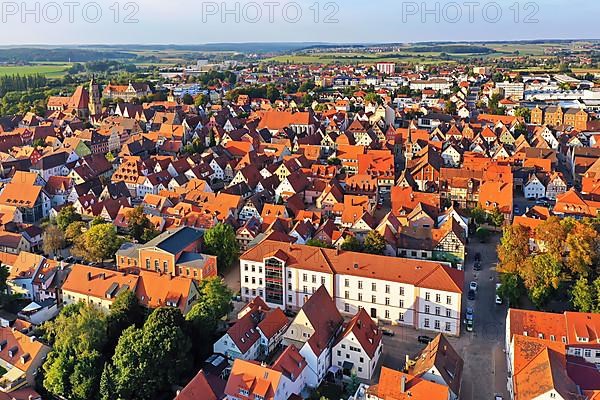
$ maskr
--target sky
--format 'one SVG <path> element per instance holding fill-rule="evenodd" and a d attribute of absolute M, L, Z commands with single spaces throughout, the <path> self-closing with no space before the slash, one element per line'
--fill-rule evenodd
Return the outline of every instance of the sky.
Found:
<path fill-rule="evenodd" d="M 413 1 L 393 0 L 279 0 L 234 1 L 172 0 L 99 0 L 5 1 L 0 2 L 0 45 L 49 44 L 197 44 L 221 42 L 302 42 L 369 43 L 436 41 L 473 41 L 547 39 L 600 39 L 600 27 L 597 19 L 600 12 L 600 0 L 497 0 L 493 1 L 457 0 L 417 0 Z"/>

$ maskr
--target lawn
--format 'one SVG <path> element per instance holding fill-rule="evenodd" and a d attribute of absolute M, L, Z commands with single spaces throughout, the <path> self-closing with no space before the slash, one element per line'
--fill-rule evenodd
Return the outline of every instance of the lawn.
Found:
<path fill-rule="evenodd" d="M 0 65 L 0 76 L 17 74 L 21 75 L 25 75 L 42 74 L 49 78 L 56 78 L 61 77 L 65 75 L 67 69 L 70 68 L 71 64 L 66 63 L 58 64 L 41 64 L 21 66 Z"/>

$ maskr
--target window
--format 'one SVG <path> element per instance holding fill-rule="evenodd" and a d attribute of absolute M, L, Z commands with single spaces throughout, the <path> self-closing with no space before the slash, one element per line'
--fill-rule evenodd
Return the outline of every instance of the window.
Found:
<path fill-rule="evenodd" d="M 307 282 L 308 278 L 307 274 L 303 274 L 303 282 Z"/>
<path fill-rule="evenodd" d="M 343 286 L 348 287 L 350 286 L 349 281 L 349 279 L 345 279 L 345 285 Z"/>
<path fill-rule="evenodd" d="M 440 315 L 441 311 L 441 308 L 439 307 L 435 307 L 435 313 L 436 315 Z"/>
<path fill-rule="evenodd" d="M 263 285 L 263 279 L 261 278 L 259 278 L 259 285 Z"/>
<path fill-rule="evenodd" d="M 312 278 L 312 282 L 313 284 L 316 283 L 316 275 L 313 274 L 311 278 Z"/>
<path fill-rule="evenodd" d="M 150 259 L 146 259 L 146 269 L 150 269 Z"/>
<path fill-rule="evenodd" d="M 288 295 L 288 303 L 292 303 L 293 299 L 292 301 L 292 295 Z"/>
<path fill-rule="evenodd" d="M 595 357 L 598 358 L 600 358 L 600 351 L 596 351 L 595 353 Z"/>
<path fill-rule="evenodd" d="M 426 301 L 430 301 L 430 293 L 428 292 L 426 292 L 425 297 Z"/>
<path fill-rule="evenodd" d="M 362 295 L 362 293 L 359 293 L 358 296 L 358 300 L 361 301 L 363 300 Z"/>
<path fill-rule="evenodd" d="M 451 296 L 447 296 L 446 299 L 446 301 L 447 305 L 451 305 L 452 303 L 452 298 Z"/>
<path fill-rule="evenodd" d="M 350 298 L 349 291 L 345 291 L 345 296 L 344 294 L 345 299 L 349 299 Z"/>
<path fill-rule="evenodd" d="M 307 286 L 303 286 L 303 293 L 308 293 L 308 289 Z"/>
<path fill-rule="evenodd" d="M 261 273 L 262 275 L 263 270 L 262 266 L 259 266 L 259 273 Z"/>
<path fill-rule="evenodd" d="M 255 271 L 255 267 L 256 266 L 252 265 L 251 269 L 254 274 Z"/>
<path fill-rule="evenodd" d="M 363 287 L 363 283 L 362 281 L 358 281 L 358 289 L 362 289 Z"/>
<path fill-rule="evenodd" d="M 574 355 L 577 356 L 581 356 L 581 349 L 577 348 L 575 349 L 574 350 Z"/>
<path fill-rule="evenodd" d="M 364 358 L 362 357 L 359 358 L 360 362 L 360 363 L 364 363 Z"/>
<path fill-rule="evenodd" d="M 445 325 L 445 330 L 446 332 L 450 332 L 451 330 L 451 324 L 450 322 L 446 322 Z"/>
<path fill-rule="evenodd" d="M 254 277 L 252 277 L 252 284 L 256 284 L 256 278 Z"/>
<path fill-rule="evenodd" d="M 372 296 L 372 303 L 375 304 L 376 302 L 376 296 Z"/>
<path fill-rule="evenodd" d="M 390 285 L 386 285 L 385 288 L 385 293 L 388 294 L 390 293 Z"/>
<path fill-rule="evenodd" d="M 346 313 L 349 313 L 350 311 L 350 306 L 347 302 L 344 306 L 344 309 Z"/>
<path fill-rule="evenodd" d="M 321 285 L 325 285 L 326 283 L 326 279 L 325 277 L 321 277 Z"/>
<path fill-rule="evenodd" d="M 338 357 L 341 357 L 341 350 L 338 350 L 337 353 Z"/>
<path fill-rule="evenodd" d="M 154 268 L 157 272 L 159 269 L 159 262 L 158 260 L 154 260 Z"/>
<path fill-rule="evenodd" d="M 440 322 L 439 320 L 435 320 L 434 324 L 434 328 L 437 330 L 440 330 Z"/>
<path fill-rule="evenodd" d="M 292 272 L 290 271 L 288 271 L 288 279 L 292 279 Z"/>
<path fill-rule="evenodd" d="M 385 317 L 386 319 L 390 319 L 390 314 L 389 310 L 386 309 L 385 312 Z"/>
<path fill-rule="evenodd" d="M 399 302 L 399 306 L 400 308 L 404 308 L 404 300 L 401 299 Z"/>
<path fill-rule="evenodd" d="M 425 305 L 425 313 L 429 314 L 430 312 L 430 307 L 429 305 Z"/>
<path fill-rule="evenodd" d="M 287 287 L 290 292 L 292 289 L 292 284 L 290 283 L 288 283 Z"/>
<path fill-rule="evenodd" d="M 585 349 L 584 352 L 584 357 L 586 358 L 590 358 L 591 356 L 591 349 Z"/>
<path fill-rule="evenodd" d="M 390 298 L 387 298 L 386 296 L 385 301 L 385 305 L 388 306 L 390 305 Z"/>
<path fill-rule="evenodd" d="M 446 317 L 450 318 L 452 313 L 453 312 L 449 309 L 446 309 Z"/>
<path fill-rule="evenodd" d="M 247 271 L 248 271 L 248 264 L 244 264 L 244 270 Z"/>
<path fill-rule="evenodd" d="M 436 301 L 437 303 L 441 302 L 441 296 L 440 294 L 436 294 Z"/>
<path fill-rule="evenodd" d="M 399 294 L 400 296 L 404 296 L 404 287 L 400 287 L 399 290 Z"/>
<path fill-rule="evenodd" d="M 362 367 L 358 367 L 358 372 L 362 372 L 363 368 L 362 370 Z"/>
<path fill-rule="evenodd" d="M 404 321 L 404 313 L 400 312 L 399 315 L 399 321 Z"/>
<path fill-rule="evenodd" d="M 376 291 L 376 283 L 372 283 L 372 289 L 370 290 L 375 291 Z"/>
<path fill-rule="evenodd" d="M 424 326 L 427 328 L 431 327 L 430 326 L 430 320 L 427 318 L 425 318 L 424 321 Z"/>

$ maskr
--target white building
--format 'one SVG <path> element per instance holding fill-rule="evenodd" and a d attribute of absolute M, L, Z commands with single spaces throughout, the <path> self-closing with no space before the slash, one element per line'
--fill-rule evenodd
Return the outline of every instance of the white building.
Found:
<path fill-rule="evenodd" d="M 383 350 L 382 338 L 382 334 L 375 323 L 369 316 L 364 309 L 361 309 L 346 326 L 343 331 L 333 349 L 332 356 L 332 365 L 335 365 L 343 370 L 345 374 L 354 374 L 359 378 L 367 380 L 371 380 Z"/>
<path fill-rule="evenodd" d="M 528 180 L 524 186 L 524 194 L 525 198 L 530 199 L 536 199 L 541 198 L 546 196 L 546 188 L 540 179 L 536 174 L 531 174 Z"/>
<path fill-rule="evenodd" d="M 297 245 L 274 241 L 264 241 L 240 256 L 242 296 L 245 301 L 257 295 L 263 298 L 268 306 L 297 311 L 319 287 L 323 286 L 334 299 L 338 310 L 344 314 L 354 315 L 363 307 L 373 319 L 456 336 L 460 334 L 460 315 L 464 272 L 453 269 L 446 263 L 380 256 Z"/>

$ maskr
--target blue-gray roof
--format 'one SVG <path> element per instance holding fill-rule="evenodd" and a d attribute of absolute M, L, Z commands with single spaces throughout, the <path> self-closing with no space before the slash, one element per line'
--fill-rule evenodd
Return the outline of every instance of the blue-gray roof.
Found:
<path fill-rule="evenodd" d="M 165 232 L 147 243 L 144 247 L 156 247 L 172 254 L 176 254 L 179 253 L 192 243 L 203 237 L 203 231 L 188 227 L 183 227 L 171 232 Z"/>

